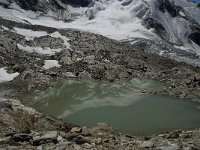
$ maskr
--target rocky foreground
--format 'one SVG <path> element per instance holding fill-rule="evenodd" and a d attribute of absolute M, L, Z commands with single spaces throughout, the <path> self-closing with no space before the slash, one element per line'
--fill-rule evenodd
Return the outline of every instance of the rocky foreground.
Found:
<path fill-rule="evenodd" d="M 109 82 L 114 82 L 128 80 L 135 78 L 146 79 L 151 79 L 162 82 L 164 87 L 159 89 L 147 90 L 141 90 L 142 93 L 151 93 L 161 95 L 169 95 L 191 100 L 199 104 L 200 100 L 200 68 L 192 66 L 153 54 L 149 54 L 133 48 L 129 45 L 94 34 L 70 29 L 65 29 L 61 30 L 40 26 L 36 26 L 18 23 L 1 19 L 0 22 L 0 68 L 5 68 L 10 73 L 19 73 L 19 75 L 10 82 L 1 83 L 1 90 L 11 90 L 11 92 L 4 94 L 0 101 L 0 149 L 82 149 L 154 149 L 163 150 L 174 149 L 196 150 L 200 149 L 200 130 L 186 131 L 174 131 L 167 133 L 145 137 L 138 137 L 121 134 L 111 127 L 105 124 L 99 124 L 94 127 L 81 127 L 70 124 L 64 123 L 59 119 L 42 114 L 21 104 L 27 99 L 24 93 L 38 93 L 55 85 L 56 81 L 71 78 L 78 79 L 101 80 Z M 22 32 L 17 32 L 19 28 L 31 33 L 30 30 L 37 31 L 39 35 L 35 35 L 32 37 L 25 37 Z M 45 46 L 49 50 L 58 52 L 50 54 L 38 53 L 37 50 L 44 50 Z M 59 63 L 52 67 L 45 64 L 47 60 Z M 67 38 L 70 46 L 66 47 L 65 38 Z M 14 100 L 12 98 L 21 100 L 20 101 Z"/>
<path fill-rule="evenodd" d="M 124 149 L 137 150 L 141 149 L 174 150 L 196 150 L 200 149 L 200 130 L 187 131 L 183 131 L 179 130 L 167 133 L 145 137 L 138 137 L 130 135 L 120 134 L 114 129 L 108 125 L 104 123 L 100 123 L 93 127 L 81 127 L 70 124 L 64 123 L 60 120 L 56 118 L 44 115 L 31 108 L 26 107 L 16 100 L 10 99 L 11 100 L 1 99 L 0 100 L 0 149 L 25 149 L 23 150 L 32 149 L 50 149 L 65 150 L 94 149 L 94 150 L 101 149 L 117 149 L 121 150 Z"/>

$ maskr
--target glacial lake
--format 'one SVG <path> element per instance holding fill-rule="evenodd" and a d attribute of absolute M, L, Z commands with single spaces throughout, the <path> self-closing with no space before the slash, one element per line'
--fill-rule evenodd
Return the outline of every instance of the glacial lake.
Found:
<path fill-rule="evenodd" d="M 92 126 L 100 122 L 105 122 L 122 132 L 134 135 L 146 135 L 168 131 L 174 129 L 194 129 L 200 127 L 200 112 L 194 104 L 190 102 L 176 98 L 141 94 L 141 89 L 161 88 L 163 85 L 157 82 L 149 80 L 144 80 L 135 79 L 124 83 L 109 83 L 93 81 L 72 80 L 68 80 L 60 82 L 57 87 L 42 93 L 34 99 L 30 105 L 38 110 L 38 111 L 56 116 L 63 119 L 64 121 L 74 123 L 83 126 Z"/>

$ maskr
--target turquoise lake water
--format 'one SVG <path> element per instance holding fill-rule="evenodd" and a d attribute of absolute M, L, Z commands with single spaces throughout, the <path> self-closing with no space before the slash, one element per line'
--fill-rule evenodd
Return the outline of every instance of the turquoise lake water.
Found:
<path fill-rule="evenodd" d="M 157 82 L 149 80 L 141 80 L 135 79 L 131 81 L 123 83 L 108 83 L 92 81 L 69 80 L 59 83 L 57 87 L 41 94 L 40 96 L 36 97 L 34 101 L 31 105 L 40 111 L 49 114 L 62 118 L 64 121 L 73 123 L 84 126 L 92 126 L 100 122 L 106 122 L 122 132 L 136 135 L 145 134 L 145 135 L 167 131 L 174 129 L 192 129 L 200 127 L 200 110 L 197 109 L 195 105 L 189 102 L 175 98 L 151 95 L 145 95 L 138 92 L 142 89 L 157 88 L 164 86 Z"/>

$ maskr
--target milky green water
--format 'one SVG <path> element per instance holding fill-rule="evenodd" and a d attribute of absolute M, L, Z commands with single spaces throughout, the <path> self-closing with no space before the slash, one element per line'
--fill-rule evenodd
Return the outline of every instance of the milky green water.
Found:
<path fill-rule="evenodd" d="M 173 129 L 192 129 L 200 127 L 200 111 L 193 104 L 186 101 L 175 98 L 150 95 L 139 94 L 140 89 L 159 88 L 164 86 L 157 82 L 148 80 L 140 80 L 136 79 L 129 82 L 115 84 L 91 81 L 69 80 L 60 83 L 56 88 L 42 94 L 38 97 L 35 100 L 31 105 L 42 112 L 60 117 L 65 121 L 85 126 L 92 126 L 99 122 L 104 122 L 108 123 L 122 132 L 136 135 L 141 134 L 145 134 L 145 135 L 167 131 Z"/>

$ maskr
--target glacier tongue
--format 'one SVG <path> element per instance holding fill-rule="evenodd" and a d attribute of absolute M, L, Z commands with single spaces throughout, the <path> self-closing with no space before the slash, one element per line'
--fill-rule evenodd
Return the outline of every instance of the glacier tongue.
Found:
<path fill-rule="evenodd" d="M 113 39 L 120 40 L 126 42 L 131 42 L 136 47 L 142 47 L 144 42 L 148 43 L 154 43 L 149 47 L 149 51 L 171 57 L 177 57 L 181 61 L 186 61 L 193 64 L 200 65 L 200 47 L 198 44 L 200 36 L 200 10 L 195 3 L 189 2 L 186 0 L 140 0 L 142 1 L 134 0 L 93 0 L 88 7 L 74 7 L 69 5 L 65 5 L 66 9 L 67 10 L 63 11 L 64 5 L 61 12 L 50 9 L 45 14 L 38 11 L 25 10 L 21 8 L 14 2 L 8 7 L 11 9 L 7 9 L 0 5 L 0 16 L 4 18 L 20 22 L 53 27 L 58 28 L 72 28 L 79 29 L 103 35 Z M 136 39 L 143 39 L 139 42 L 132 42 L 138 40 Z"/>

